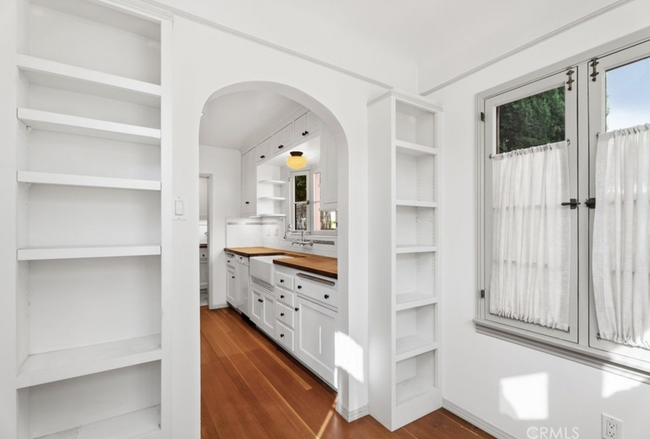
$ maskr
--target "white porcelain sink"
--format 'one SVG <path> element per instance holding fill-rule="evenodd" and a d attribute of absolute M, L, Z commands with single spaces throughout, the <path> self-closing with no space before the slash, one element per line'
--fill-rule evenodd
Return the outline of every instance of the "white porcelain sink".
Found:
<path fill-rule="evenodd" d="M 290 256 L 280 255 L 273 256 L 268 256 L 254 257 L 250 258 L 250 276 L 258 279 L 270 285 L 274 285 L 274 268 L 273 261 L 277 259 L 290 258 Z"/>

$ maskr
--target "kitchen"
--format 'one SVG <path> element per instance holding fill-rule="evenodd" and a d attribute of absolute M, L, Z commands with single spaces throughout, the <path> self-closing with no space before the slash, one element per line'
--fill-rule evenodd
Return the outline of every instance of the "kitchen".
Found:
<path fill-rule="evenodd" d="M 328 129 L 314 113 L 288 99 L 276 94 L 245 92 L 223 96 L 208 103 L 202 115 L 202 146 L 229 144 L 229 138 L 258 139 L 241 147 L 241 216 L 225 218 L 225 230 L 217 230 L 212 223 L 209 228 L 216 234 L 225 232 L 224 263 L 208 263 L 214 272 L 225 271 L 225 281 L 210 287 L 211 292 L 224 292 L 219 300 L 241 313 L 242 317 L 267 335 L 331 386 L 336 388 L 335 343 L 337 302 L 337 253 L 336 218 L 337 198 L 336 143 Z M 228 132 L 229 118 L 237 118 L 237 111 L 249 117 L 256 111 L 266 111 L 256 119 L 261 121 L 255 130 L 250 123 L 246 134 Z M 215 219 L 223 210 L 218 205 L 208 209 Z M 227 305 L 208 300 L 212 310 Z M 211 255 L 218 259 L 222 249 L 218 248 Z M 201 221 L 200 237 L 207 226 Z M 201 188 L 208 179 L 202 173 Z M 202 274 L 201 286 L 208 274 Z M 222 280 L 220 275 L 212 278 Z"/>

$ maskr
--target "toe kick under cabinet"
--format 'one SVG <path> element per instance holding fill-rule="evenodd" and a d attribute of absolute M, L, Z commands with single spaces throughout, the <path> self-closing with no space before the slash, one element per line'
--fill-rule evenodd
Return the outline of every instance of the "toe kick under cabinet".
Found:
<path fill-rule="evenodd" d="M 275 338 L 278 344 L 297 358 L 330 385 L 336 388 L 335 345 L 336 322 L 338 313 L 338 292 L 336 279 L 329 278 L 298 270 L 276 265 L 274 294 L 275 298 Z"/>

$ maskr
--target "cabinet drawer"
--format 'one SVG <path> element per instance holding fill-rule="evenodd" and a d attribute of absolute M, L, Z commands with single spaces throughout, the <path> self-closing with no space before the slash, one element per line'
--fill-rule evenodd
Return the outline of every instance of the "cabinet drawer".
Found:
<path fill-rule="evenodd" d="M 294 331 L 283 324 L 278 322 L 276 326 L 276 339 L 280 345 L 281 345 L 290 352 L 294 352 Z"/>
<path fill-rule="evenodd" d="M 294 277 L 283 273 L 275 271 L 275 279 L 276 285 L 280 286 L 289 290 L 294 290 Z"/>
<path fill-rule="evenodd" d="M 235 266 L 235 256 L 234 254 L 226 253 L 226 266 L 234 268 Z"/>
<path fill-rule="evenodd" d="M 275 288 L 274 290 L 275 296 L 278 302 L 284 302 L 288 306 L 292 308 L 295 306 L 295 295 L 292 291 L 285 290 L 282 288 Z"/>
<path fill-rule="evenodd" d="M 305 273 L 298 273 L 295 281 L 296 287 L 295 291 L 300 294 L 307 296 L 321 303 L 338 308 L 338 294 L 336 286 L 336 282 L 334 279 L 324 278 Z"/>
<path fill-rule="evenodd" d="M 288 306 L 278 301 L 277 300 L 275 309 L 276 311 L 276 317 L 278 321 L 283 323 L 290 328 L 294 328 L 295 322 L 295 312 L 294 308 Z"/>

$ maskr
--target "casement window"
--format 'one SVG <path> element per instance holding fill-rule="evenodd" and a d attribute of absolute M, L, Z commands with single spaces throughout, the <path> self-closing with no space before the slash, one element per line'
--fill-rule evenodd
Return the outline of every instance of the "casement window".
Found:
<path fill-rule="evenodd" d="M 477 331 L 599 367 L 612 368 L 650 383 L 650 124 L 650 93 L 650 41 L 623 48 L 590 54 L 566 64 L 480 94 L 477 103 L 480 116 L 478 140 L 479 285 Z"/>
<path fill-rule="evenodd" d="M 322 210 L 321 201 L 321 173 L 320 168 L 316 167 L 308 170 L 291 173 L 292 193 L 292 222 L 294 230 L 323 235 L 336 234 L 337 224 L 337 211 L 332 211 Z"/>

